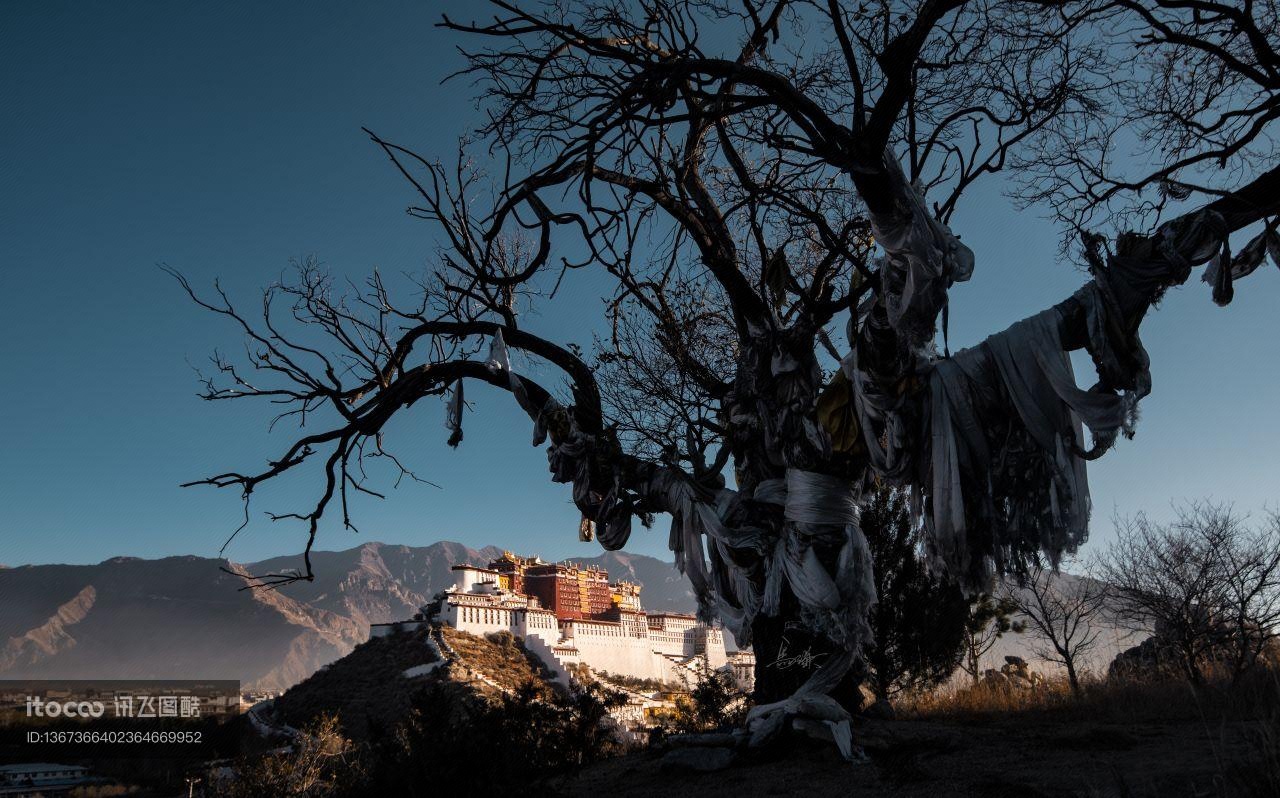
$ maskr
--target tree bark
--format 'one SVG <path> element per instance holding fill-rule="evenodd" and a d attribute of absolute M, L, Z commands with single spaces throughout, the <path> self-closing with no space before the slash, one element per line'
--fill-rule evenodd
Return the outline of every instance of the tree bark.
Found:
<path fill-rule="evenodd" d="M 1070 688 L 1074 696 L 1079 697 L 1081 693 L 1081 688 L 1073 657 L 1064 653 L 1064 661 L 1068 676 Z"/>

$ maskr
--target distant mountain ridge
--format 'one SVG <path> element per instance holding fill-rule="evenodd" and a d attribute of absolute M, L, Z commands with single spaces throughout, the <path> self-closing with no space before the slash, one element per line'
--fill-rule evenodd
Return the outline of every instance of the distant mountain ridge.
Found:
<path fill-rule="evenodd" d="M 184 555 L 153 560 L 118 556 L 94 565 L 33 565 L 0 569 L 0 678 L 237 678 L 247 685 L 268 689 L 286 688 L 347 653 L 367 637 L 369 624 L 412 617 L 435 593 L 454 583 L 450 568 L 461 563 L 485 564 L 503 551 L 490 545 L 477 550 L 456 542 L 442 541 L 422 548 L 371 542 L 347 550 L 312 552 L 315 582 L 300 582 L 278 591 L 241 589 L 243 580 L 220 569 L 225 561 Z M 609 552 L 572 561 L 604 567 L 613 578 L 642 584 L 642 601 L 648 609 L 691 613 L 695 605 L 690 585 L 671 563 L 636 554 Z M 294 567 L 295 557 L 226 566 L 242 576 Z"/>

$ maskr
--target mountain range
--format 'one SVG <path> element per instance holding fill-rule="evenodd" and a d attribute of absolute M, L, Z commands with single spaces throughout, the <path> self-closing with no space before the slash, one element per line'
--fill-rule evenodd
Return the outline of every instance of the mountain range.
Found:
<path fill-rule="evenodd" d="M 316 581 L 295 583 L 279 590 L 243 590 L 243 576 L 292 568 L 296 558 L 278 558 L 240 565 L 191 555 L 150 560 L 119 556 L 94 565 L 27 565 L 0 570 L 0 678 L 122 679 L 126 678 L 237 679 L 256 689 L 284 689 L 351 651 L 354 646 L 368 638 L 369 624 L 409 618 L 438 591 L 452 584 L 452 565 L 487 562 L 502 553 L 496 546 L 477 549 L 446 541 L 423 547 L 369 543 L 343 551 L 311 553 Z M 607 552 L 597 557 L 574 561 L 607 569 L 611 579 L 625 579 L 643 585 L 642 600 L 647 609 L 690 612 L 695 608 L 691 587 L 670 563 L 634 553 Z"/>

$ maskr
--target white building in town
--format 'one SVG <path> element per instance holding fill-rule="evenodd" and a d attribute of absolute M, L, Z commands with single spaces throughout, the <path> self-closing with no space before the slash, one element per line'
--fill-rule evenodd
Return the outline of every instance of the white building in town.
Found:
<path fill-rule="evenodd" d="M 0 796 L 27 796 L 48 795 L 67 792 L 74 788 L 88 784 L 91 780 L 88 769 L 82 766 L 45 763 L 17 764 L 0 765 Z"/>

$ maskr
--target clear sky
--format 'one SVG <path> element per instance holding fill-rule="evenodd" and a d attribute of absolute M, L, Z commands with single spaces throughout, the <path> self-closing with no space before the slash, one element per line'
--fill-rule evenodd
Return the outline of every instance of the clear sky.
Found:
<path fill-rule="evenodd" d="M 296 258 L 314 254 L 336 274 L 359 280 L 371 270 L 416 271 L 431 263 L 431 228 L 404 215 L 409 190 L 359 127 L 447 159 L 476 112 L 469 85 L 439 81 L 459 64 L 450 34 L 433 29 L 441 3 L 74 3 L 9 1 L 0 6 L 0 300 L 3 440 L 0 444 L 0 563 L 96 562 L 111 556 L 214 555 L 239 518 L 239 498 L 229 491 L 178 488 L 178 483 L 221 470 L 250 470 L 284 449 L 285 433 L 267 434 L 264 407 L 199 401 L 192 367 L 217 346 L 235 352 L 235 330 L 190 305 L 157 264 L 170 264 L 204 287 L 218 276 L 234 297 L 248 304 Z M 1280 470 L 1280 420 L 1277 411 L 1280 274 L 1268 266 L 1238 286 L 1233 305 L 1217 309 L 1199 281 L 1172 292 L 1142 328 L 1155 379 L 1134 441 L 1124 441 L 1089 470 L 1095 503 L 1092 546 L 1109 538 L 1113 511 L 1167 514 L 1170 500 L 1209 496 L 1254 511 L 1274 502 Z M 439 405 L 421 405 L 394 429 L 393 445 L 440 488 L 405 484 L 385 501 L 359 504 L 359 536 L 327 523 L 317 547 L 344 548 L 369 540 L 421 545 L 443 539 L 508 547 L 551 557 L 594 555 L 599 546 L 579 544 L 567 487 L 549 483 L 544 452 L 528 446 L 529 426 L 512 401 L 476 386 L 467 395 L 475 404 L 461 449 L 447 449 Z M 1032 213 L 1017 213 L 1001 198 L 998 178 L 971 191 L 952 225 L 978 255 L 976 276 L 952 293 L 951 346 L 965 346 L 1068 295 L 1085 278 L 1057 261 L 1055 229 Z M 300 551 L 299 527 L 263 522 L 260 510 L 295 510 L 316 485 L 295 478 L 264 494 L 250 525 L 227 553 L 240 562 Z M 533 325 L 556 339 L 588 345 L 599 314 L 587 286 L 578 286 Z M 666 522 L 653 532 L 637 530 L 628 549 L 666 557 Z"/>

